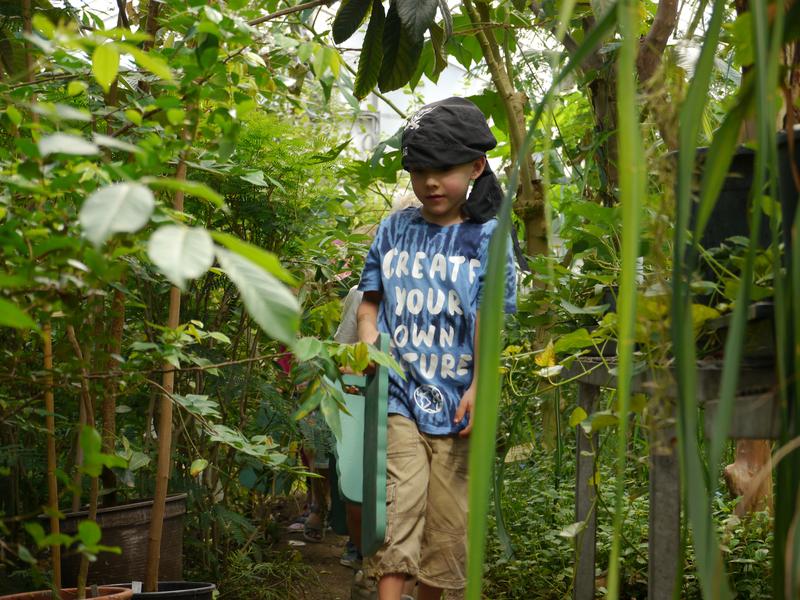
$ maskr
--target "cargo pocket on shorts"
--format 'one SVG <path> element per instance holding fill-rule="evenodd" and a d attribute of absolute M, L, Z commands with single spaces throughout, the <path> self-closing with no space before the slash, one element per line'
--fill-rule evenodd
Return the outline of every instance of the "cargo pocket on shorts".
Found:
<path fill-rule="evenodd" d="M 386 498 L 386 527 L 384 540 L 384 544 L 388 546 L 393 540 L 393 536 L 396 525 L 397 504 L 396 499 L 396 495 L 397 483 L 394 481 L 387 483 Z"/>

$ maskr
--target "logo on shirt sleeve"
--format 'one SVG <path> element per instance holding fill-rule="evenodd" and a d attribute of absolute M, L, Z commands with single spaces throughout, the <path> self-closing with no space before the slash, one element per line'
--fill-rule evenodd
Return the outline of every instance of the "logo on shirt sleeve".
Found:
<path fill-rule="evenodd" d="M 426 384 L 419 387 L 415 390 L 413 395 L 416 405 L 423 411 L 430 414 L 435 414 L 441 412 L 444 407 L 444 397 L 440 390 L 434 385 Z"/>

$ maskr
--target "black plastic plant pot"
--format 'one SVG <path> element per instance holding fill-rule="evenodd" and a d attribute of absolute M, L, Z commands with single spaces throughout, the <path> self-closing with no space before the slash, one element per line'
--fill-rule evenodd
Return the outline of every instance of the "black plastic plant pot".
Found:
<path fill-rule="evenodd" d="M 718 197 L 699 242 L 702 247 L 709 248 L 720 246 L 726 239 L 735 236 L 749 237 L 750 233 L 749 225 L 751 202 L 751 189 L 753 181 L 755 152 L 749 148 L 741 147 L 735 153 Z M 771 241 L 768 217 L 763 214 L 759 233 L 758 242 L 760 248 L 767 248 Z M 691 205 L 690 226 L 693 230 L 696 220 L 696 213 L 699 205 L 695 201 Z M 701 171 L 708 148 L 698 148 L 697 156 Z M 698 185 L 701 177 L 697 178 Z"/>
<path fill-rule="evenodd" d="M 791 255 L 792 242 L 791 237 L 791 232 L 797 209 L 798 193 L 798 186 L 800 182 L 796 181 L 792 169 L 792 161 L 796 172 L 800 176 L 800 128 L 796 127 L 792 133 L 794 142 L 793 156 L 789 148 L 789 135 L 785 132 L 778 134 L 778 151 L 779 171 L 778 175 L 785 249 L 784 256 L 788 259 Z"/>
<path fill-rule="evenodd" d="M 202 582 L 168 581 L 160 581 L 158 584 L 158 591 L 154 592 L 138 592 L 133 594 L 133 600 L 170 600 L 174 599 L 187 600 L 212 600 L 214 592 L 216 588 L 215 584 Z M 131 588 L 131 583 L 124 584 L 115 584 L 116 587 L 120 587 Z"/>

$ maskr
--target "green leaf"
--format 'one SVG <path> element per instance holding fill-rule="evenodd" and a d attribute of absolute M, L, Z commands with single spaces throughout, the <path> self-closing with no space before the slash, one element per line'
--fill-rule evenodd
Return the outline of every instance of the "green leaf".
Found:
<path fill-rule="evenodd" d="M 412 40 L 421 44 L 424 39 L 424 34 L 433 21 L 438 4 L 437 0 L 395 0 L 398 15 L 403 28 Z"/>
<path fill-rule="evenodd" d="M 97 133 L 93 133 L 93 140 L 98 146 L 140 154 L 144 151 L 137 146 L 110 136 Z"/>
<path fill-rule="evenodd" d="M 121 43 L 118 45 L 122 51 L 131 54 L 138 65 L 142 68 L 152 73 L 165 82 L 173 82 L 175 78 L 173 73 L 168 64 L 164 59 L 150 52 L 146 52 L 133 45 Z"/>
<path fill-rule="evenodd" d="M 67 86 L 67 92 L 68 96 L 73 97 L 82 94 L 86 91 L 87 87 L 86 83 L 82 81 L 70 81 Z"/>
<path fill-rule="evenodd" d="M 209 399 L 208 395 L 203 395 L 189 394 L 185 396 L 174 394 L 170 397 L 189 412 L 201 417 L 211 417 L 220 418 L 219 407 L 218 403 L 214 400 Z"/>
<path fill-rule="evenodd" d="M 190 474 L 192 477 L 196 476 L 206 469 L 209 463 L 207 459 L 197 459 L 192 462 L 190 469 Z"/>
<path fill-rule="evenodd" d="M 341 397 L 341 391 L 333 385 L 333 384 L 327 377 L 323 376 L 323 386 L 324 392 L 321 398 L 320 405 L 320 409 L 325 419 L 336 439 L 342 440 L 342 432 L 339 407 L 339 404 L 343 404 L 343 397 Z M 337 404 L 337 392 L 339 397 L 339 401 Z"/>
<path fill-rule="evenodd" d="M 92 71 L 95 79 L 107 94 L 112 84 L 116 78 L 118 73 L 120 57 L 117 49 L 113 43 L 105 43 L 95 48 L 92 57 Z"/>
<path fill-rule="evenodd" d="M 85 546 L 94 546 L 99 543 L 101 536 L 101 530 L 97 523 L 93 521 L 86 520 L 79 523 L 78 528 L 78 538 Z"/>
<path fill-rule="evenodd" d="M 332 36 L 335 43 L 340 44 L 347 40 L 357 31 L 368 15 L 373 4 L 373 0 L 343 0 L 332 24 Z"/>
<path fill-rule="evenodd" d="M 181 180 L 170 178 L 142 177 L 140 182 L 153 188 L 175 191 L 182 191 L 187 195 L 197 197 L 205 200 L 217 207 L 225 209 L 224 198 L 217 192 L 204 183 L 190 180 Z"/>
<path fill-rule="evenodd" d="M 15 126 L 19 126 L 21 124 L 23 117 L 21 112 L 13 105 L 9 105 L 6 109 L 6 114 L 11 121 Z"/>
<path fill-rule="evenodd" d="M 432 79 L 436 81 L 440 73 L 446 68 L 448 64 L 446 51 L 444 47 L 445 39 L 445 31 L 435 22 L 431 24 L 429 29 L 431 42 L 433 48 L 434 62 L 434 67 L 432 75 Z"/>
<path fill-rule="evenodd" d="M 383 32 L 383 42 L 384 54 L 378 80 L 380 90 L 384 92 L 398 89 L 407 83 L 415 72 L 423 47 L 423 38 L 414 39 L 402 25 L 396 3 L 391 3 L 386 19 Z"/>
<path fill-rule="evenodd" d="M 572 412 L 569 418 L 569 426 L 573 428 L 578 426 L 581 422 L 585 420 L 588 416 L 585 410 L 581 407 L 576 407 Z"/>
<path fill-rule="evenodd" d="M 37 324 L 21 309 L 16 305 L 0 297 L 0 326 L 12 327 L 19 329 L 38 329 Z"/>
<path fill-rule="evenodd" d="M 325 349 L 323 344 L 319 339 L 311 337 L 304 337 L 297 340 L 297 341 L 293 350 L 294 355 L 298 361 L 307 361 L 320 355 Z"/>
<path fill-rule="evenodd" d="M 586 329 L 582 328 L 575 331 L 570 332 L 560 337 L 553 346 L 556 353 L 566 352 L 570 352 L 584 348 L 594 346 L 594 341 Z"/>
<path fill-rule="evenodd" d="M 99 149 L 97 145 L 88 141 L 81 137 L 69 134 L 59 133 L 54 133 L 40 139 L 37 145 L 41 155 L 46 156 L 50 154 L 61 153 L 75 155 L 93 155 L 98 153 Z"/>
<path fill-rule="evenodd" d="M 278 257 L 274 254 L 242 240 L 230 234 L 219 232 L 210 232 L 213 239 L 227 248 L 259 266 L 282 281 L 292 286 L 298 286 L 297 279 L 282 266 Z"/>
<path fill-rule="evenodd" d="M 301 308 L 297 300 L 288 288 L 266 270 L 240 255 L 217 247 L 217 255 L 220 265 L 239 290 L 242 300 L 250 315 L 267 334 L 290 347 L 294 346 L 296 333 L 299 329 Z"/>
<path fill-rule="evenodd" d="M 377 83 L 383 58 L 383 36 L 385 21 L 385 12 L 380 0 L 373 0 L 373 6 L 370 19 L 362 46 L 354 86 L 354 95 L 359 99 L 365 98 L 374 88 Z"/>
<path fill-rule="evenodd" d="M 153 262 L 174 285 L 183 290 L 185 286 L 186 280 L 194 279 L 202 275 L 212 266 L 214 259 L 214 245 L 210 235 L 204 228 L 191 228 L 181 225 L 166 225 L 159 228 L 149 239 L 147 251 L 148 255 Z"/>
<path fill-rule="evenodd" d="M 264 187 L 269 187 L 270 184 L 265 180 L 263 171 L 259 170 L 255 171 L 251 171 L 244 175 L 240 176 L 241 179 L 250 183 L 257 186 Z"/>
<path fill-rule="evenodd" d="M 148 188 L 138 183 L 119 183 L 106 186 L 94 192 L 87 198 L 82 207 L 79 216 L 79 221 L 87 237 L 94 245 L 99 246 L 113 234 L 119 232 L 135 232 L 144 226 L 149 220 L 155 205 L 154 196 Z"/>

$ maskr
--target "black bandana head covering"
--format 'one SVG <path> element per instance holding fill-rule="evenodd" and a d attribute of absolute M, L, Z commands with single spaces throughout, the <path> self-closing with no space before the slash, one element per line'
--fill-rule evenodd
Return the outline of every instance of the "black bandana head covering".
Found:
<path fill-rule="evenodd" d="M 442 170 L 473 161 L 483 156 L 498 144 L 481 110 L 473 103 L 463 98 L 452 97 L 425 106 L 411 116 L 403 132 L 401 145 L 403 166 L 405 170 L 427 169 Z M 504 197 L 498 181 L 487 162 L 483 172 L 475 181 L 463 208 L 464 215 L 481 224 L 495 216 Z"/>

